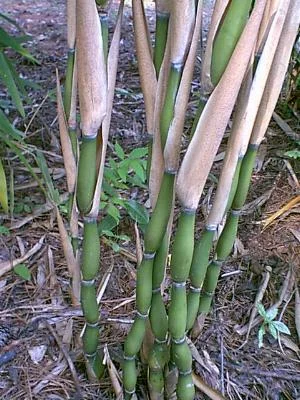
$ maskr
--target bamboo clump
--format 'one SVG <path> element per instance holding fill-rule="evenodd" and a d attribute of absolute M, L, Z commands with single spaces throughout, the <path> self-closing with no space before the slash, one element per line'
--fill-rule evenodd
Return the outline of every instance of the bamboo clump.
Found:
<path fill-rule="evenodd" d="M 65 86 L 64 107 L 60 94 L 60 87 L 58 83 L 58 110 L 61 140 L 66 171 L 71 208 L 70 215 L 70 233 L 73 244 L 74 235 L 78 230 L 78 215 L 83 217 L 83 240 L 80 264 L 80 276 L 76 273 L 76 289 L 73 284 L 73 296 L 80 300 L 86 322 L 82 336 L 83 349 L 85 354 L 88 375 L 92 379 L 98 379 L 103 373 L 102 352 L 98 352 L 99 338 L 99 308 L 97 300 L 97 292 L 96 279 L 98 275 L 100 263 L 100 244 L 97 223 L 106 150 L 112 109 L 112 105 L 117 69 L 123 6 L 123 0 L 120 4 L 115 31 L 109 49 L 107 31 L 105 26 L 105 21 L 101 23 L 95 1 L 91 0 L 71 0 L 67 2 L 68 24 L 68 47 L 73 51 L 69 51 Z M 76 131 L 77 88 L 78 86 L 79 101 L 81 137 L 79 142 Z M 73 245 L 74 256 L 73 262 L 78 265 L 78 249 Z M 60 218 L 60 226 L 64 229 Z"/>
<path fill-rule="evenodd" d="M 124 378 L 125 393 L 128 399 L 134 395 L 136 382 L 136 358 L 145 334 L 147 317 L 149 312 L 154 343 L 148 359 L 149 371 L 148 379 L 151 399 L 163 398 L 165 385 L 163 371 L 176 368 L 179 372 L 176 393 L 179 399 L 194 399 L 192 376 L 192 358 L 185 338 L 186 332 L 191 329 L 199 311 L 208 313 L 221 266 L 231 249 L 231 237 L 226 231 L 235 231 L 236 221 L 231 220 L 230 209 L 235 207 L 240 185 L 249 180 L 244 171 L 246 164 L 253 161 L 253 155 L 245 153 L 255 124 L 256 117 L 264 101 L 265 91 L 276 50 L 281 39 L 284 20 L 290 20 L 290 16 L 286 18 L 289 2 L 279 2 L 269 7 L 268 0 L 257 0 L 252 7 L 252 1 L 242 3 L 234 0 L 225 2 L 217 1 L 202 71 L 202 91 L 206 98 L 195 126 L 195 132 L 181 163 L 179 155 L 185 112 L 190 90 L 191 76 L 183 83 L 194 41 L 192 37 L 196 30 L 196 10 L 202 3 L 187 3 L 180 11 L 173 2 L 167 5 L 164 16 L 164 30 L 159 26 L 161 17 L 157 11 L 157 35 L 155 43 L 161 43 L 153 64 L 156 72 L 157 84 L 151 92 L 152 112 L 145 112 L 152 122 L 153 140 L 149 185 L 150 195 L 153 212 L 144 237 L 144 258 L 138 269 L 136 298 L 137 304 L 137 317 L 125 343 Z M 233 126 L 214 203 L 208 217 L 205 229 L 200 240 L 194 244 L 194 228 L 198 204 L 214 159 L 233 111 Z M 170 270 L 172 279 L 171 298 L 168 311 L 163 300 L 162 289 L 170 231 L 175 193 L 181 205 L 172 251 Z M 209 257 L 217 230 L 228 211 L 230 215 L 217 245 L 213 261 L 209 265 Z M 147 76 L 146 69 L 141 67 L 142 60 L 138 57 L 141 80 Z M 255 65 L 258 48 L 262 51 L 259 62 Z M 151 48 L 148 52 L 148 67 L 153 71 L 150 60 Z M 272 22 L 266 23 L 266 14 L 272 16 Z M 186 25 L 183 32 L 181 16 L 185 18 Z M 144 87 L 143 92 L 145 97 L 150 94 Z M 189 290 L 185 287 L 189 278 L 190 282 Z M 132 343 L 131 354 L 127 345 Z M 140 35 L 136 31 L 136 42 Z M 192 60 L 190 73 L 194 69 Z M 172 343 L 168 347 L 168 337 Z"/>
<path fill-rule="evenodd" d="M 156 21 L 154 47 L 152 45 L 143 0 L 132 0 L 134 36 L 141 88 L 144 97 L 147 132 L 149 138 L 148 181 L 151 215 L 144 233 L 143 256 L 136 273 L 136 311 L 133 323 L 124 343 L 123 380 L 125 399 L 135 399 L 138 374 L 138 358 L 140 351 L 146 364 L 150 399 L 155 400 L 176 396 L 180 400 L 191 400 L 195 398 L 192 367 L 193 358 L 186 338 L 200 312 L 205 315 L 209 312 L 222 265 L 230 254 L 237 232 L 240 212 L 246 199 L 258 147 L 263 139 L 282 86 L 290 55 L 300 22 L 300 0 L 216 0 L 211 25 L 201 67 L 200 103 L 187 148 L 182 150 L 185 121 L 201 33 L 202 0 L 184 0 L 180 2 L 166 0 L 155 0 Z M 100 245 L 97 222 L 117 68 L 123 2 L 121 2 L 115 32 L 109 49 L 106 14 L 99 17 L 95 0 L 68 1 L 69 37 L 68 44 L 75 58 L 68 60 L 68 70 L 65 88 L 64 108 L 58 84 L 58 109 L 61 139 L 71 203 L 71 236 L 78 237 L 78 215 L 83 218 L 83 242 L 81 256 L 81 279 L 79 288 L 78 270 L 73 288 L 79 296 L 85 319 L 85 327 L 82 338 L 89 376 L 98 379 L 103 371 L 102 357 L 99 351 L 99 311 L 96 282 L 100 261 Z M 195 241 L 195 226 L 198 217 L 197 210 L 217 153 L 231 119 L 232 124 L 222 169 L 209 213 L 199 240 Z M 76 129 L 77 88 L 79 96 L 80 122 L 80 141 L 74 133 Z M 166 295 L 166 276 L 168 259 L 170 268 L 170 297 Z M 146 337 L 153 337 L 149 348 L 143 352 Z M 171 375 L 176 377 L 176 387 L 170 390 Z M 73 246 L 74 261 L 78 260 L 78 250 Z M 97 4 L 104 10 L 105 2 L 97 0 Z M 76 31 L 72 30 L 75 18 Z M 180 206 L 175 210 L 175 200 Z"/>

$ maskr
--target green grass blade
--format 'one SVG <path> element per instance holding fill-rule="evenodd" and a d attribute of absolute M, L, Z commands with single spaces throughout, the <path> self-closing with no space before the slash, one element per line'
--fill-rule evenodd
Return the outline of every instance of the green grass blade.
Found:
<path fill-rule="evenodd" d="M 42 152 L 38 150 L 35 157 L 38 165 L 41 171 L 42 176 L 46 185 L 47 186 L 49 195 L 52 201 L 57 205 L 60 203 L 60 199 L 58 191 L 54 187 L 54 186 L 49 170 L 46 159 L 45 158 Z"/>
<path fill-rule="evenodd" d="M 0 204 L 7 215 L 8 211 L 8 201 L 7 184 L 5 172 L 3 166 L 1 158 L 0 161 Z"/>
<path fill-rule="evenodd" d="M 3 52 L 0 52 L 0 77 L 2 80 L 7 89 L 10 96 L 17 109 L 23 118 L 25 117 L 25 113 L 21 97 L 17 86 L 13 76 L 11 72 L 11 70 L 7 62 L 7 59 Z"/>
<path fill-rule="evenodd" d="M 5 134 L 9 136 L 12 139 L 19 141 L 23 139 L 23 133 L 15 128 L 14 127 L 10 122 L 0 107 L 0 139 Z"/>
<path fill-rule="evenodd" d="M 34 63 L 39 64 L 39 62 L 31 55 L 29 51 L 22 46 L 17 39 L 8 34 L 4 29 L 0 27 L 0 45 L 11 48 L 30 61 Z"/>

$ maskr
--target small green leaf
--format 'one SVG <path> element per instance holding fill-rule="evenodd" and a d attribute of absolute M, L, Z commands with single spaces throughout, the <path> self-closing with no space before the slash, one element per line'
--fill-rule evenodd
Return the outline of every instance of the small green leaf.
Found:
<path fill-rule="evenodd" d="M 145 225 L 148 223 L 149 219 L 149 215 L 147 209 L 142 205 L 141 204 L 134 200 L 128 200 L 124 205 L 128 213 L 132 219 L 141 225 Z"/>
<path fill-rule="evenodd" d="M 14 272 L 19 276 L 25 280 L 31 280 L 31 273 L 27 266 L 24 264 L 18 264 L 18 265 L 14 267 Z"/>
<path fill-rule="evenodd" d="M 130 166 L 138 177 L 140 178 L 143 183 L 145 180 L 145 172 L 139 160 L 133 160 L 130 164 Z"/>
<path fill-rule="evenodd" d="M 122 167 L 124 168 L 118 168 L 117 171 L 118 174 L 124 183 L 128 182 L 127 181 L 128 168 L 124 167 L 126 168 Z"/>
<path fill-rule="evenodd" d="M 125 154 L 122 148 L 117 141 L 114 146 L 114 149 L 118 157 L 122 160 L 124 160 L 125 156 Z"/>
<path fill-rule="evenodd" d="M 264 307 L 262 303 L 257 303 L 256 306 L 259 314 L 265 319 L 266 317 L 266 312 Z"/>
<path fill-rule="evenodd" d="M 277 340 L 277 336 L 278 337 L 276 328 L 273 323 L 272 321 L 268 326 L 269 331 L 275 340 L 276 338 Z"/>
<path fill-rule="evenodd" d="M 265 326 L 263 325 L 259 328 L 258 335 L 258 346 L 259 348 L 263 347 L 263 337 L 265 334 Z"/>
<path fill-rule="evenodd" d="M 266 317 L 267 321 L 273 321 L 276 316 L 278 313 L 278 308 L 270 308 L 266 313 Z"/>
<path fill-rule="evenodd" d="M 275 327 L 277 331 L 290 335 L 291 333 L 289 329 L 283 322 L 279 321 L 273 321 L 272 323 Z"/>
<path fill-rule="evenodd" d="M 120 218 L 120 214 L 118 208 L 113 205 L 114 204 L 109 204 L 107 208 L 107 213 L 112 217 L 119 223 Z"/>
<path fill-rule="evenodd" d="M 148 154 L 148 150 L 147 147 L 140 147 L 142 148 L 137 148 L 132 150 L 129 155 L 129 157 L 131 160 L 134 159 L 139 159 L 144 157 Z"/>
<path fill-rule="evenodd" d="M 118 221 L 110 215 L 107 215 L 102 219 L 98 225 L 98 228 L 99 234 L 103 234 L 104 231 L 110 231 L 115 228 L 118 224 Z"/>

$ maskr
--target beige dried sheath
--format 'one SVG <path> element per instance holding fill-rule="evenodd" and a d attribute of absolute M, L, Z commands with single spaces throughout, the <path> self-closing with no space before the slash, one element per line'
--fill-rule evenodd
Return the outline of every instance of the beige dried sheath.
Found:
<path fill-rule="evenodd" d="M 106 113 L 107 99 L 107 85 L 106 68 L 103 49 L 101 27 L 95 1 L 93 0 L 77 0 L 76 15 L 77 64 L 79 98 L 81 117 L 81 127 L 83 135 L 87 137 L 92 137 L 96 136 L 98 130 L 101 125 Z"/>

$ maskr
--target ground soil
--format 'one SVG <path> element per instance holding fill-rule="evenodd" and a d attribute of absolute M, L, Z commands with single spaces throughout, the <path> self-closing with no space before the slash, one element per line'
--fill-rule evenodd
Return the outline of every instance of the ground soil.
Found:
<path fill-rule="evenodd" d="M 194 371 L 207 385 L 222 393 L 226 399 L 259 400 L 300 399 L 300 351 L 295 322 L 296 307 L 295 302 L 295 291 L 299 277 L 300 254 L 299 203 L 290 208 L 264 229 L 263 221 L 300 193 L 296 175 L 300 166 L 282 156 L 294 143 L 272 122 L 259 155 L 233 255 L 223 267 L 212 310 L 204 322 L 200 320 L 192 340 L 194 345 Z M 106 399 L 115 398 L 109 377 L 105 377 L 101 384 L 89 382 L 85 374 L 79 336 L 84 323 L 80 308 L 71 305 L 68 273 L 62 249 L 54 210 L 36 212 L 46 201 L 28 173 L 9 152 L 5 157 L 14 175 L 16 213 L 9 218 L 1 214 L 1 225 L 11 229 L 8 235 L 0 234 L 0 262 L 13 260 L 27 252 L 43 237 L 40 247 L 26 262 L 31 272 L 31 281 L 25 281 L 11 271 L 0 275 L 0 399 Z M 27 44 L 41 65 L 28 65 L 18 58 L 18 69 L 23 76 L 37 83 L 40 88 L 30 91 L 31 103 L 27 106 L 25 120 L 13 115 L 15 125 L 21 129 L 26 129 L 28 142 L 43 149 L 49 166 L 56 170 L 55 181 L 61 194 L 66 192 L 56 119 L 55 74 L 56 67 L 63 83 L 66 60 L 66 39 L 65 0 L 29 0 L 1 0 L 0 10 L 16 20 L 32 38 Z M 133 222 L 125 215 L 118 232 L 131 236 L 131 242 L 121 244 L 122 252 L 117 254 L 102 240 L 101 275 L 113 267 L 112 275 L 102 301 L 101 343 L 106 344 L 117 370 L 121 371 L 122 343 L 134 314 L 135 251 Z M 118 140 L 126 151 L 145 144 L 147 139 L 142 96 L 139 83 L 136 58 L 133 52 L 132 22 L 130 8 L 126 6 L 120 51 L 120 59 L 110 141 Z M 271 267 L 270 279 L 263 300 L 266 309 L 281 299 L 277 318 L 289 327 L 291 336 L 281 335 L 279 342 L 267 334 L 264 339 L 264 348 L 258 348 L 257 332 L 261 321 L 250 330 L 248 339 L 239 332 L 249 321 L 249 316 L 268 267 Z M 215 179 L 213 175 L 207 186 L 199 208 L 197 236 L 201 228 Z M 138 399 L 147 399 L 145 376 L 139 379 Z M 192 98 L 186 132 L 187 133 L 197 101 Z M 62 350 L 63 346 L 76 367 L 73 373 Z M 196 93 L 199 87 L 199 73 L 196 72 L 192 90 Z M 296 130 L 300 123 L 295 117 L 287 121 Z M 151 6 L 147 11 L 151 26 L 155 20 Z M 212 174 L 218 176 L 221 163 L 216 161 Z M 210 14 L 210 2 L 206 2 L 206 20 Z M 207 399 L 206 395 L 198 391 L 196 399 Z M 115 14 L 113 10 L 110 31 L 112 31 Z M 139 198 L 144 201 L 146 193 L 138 193 Z M 25 152 L 27 159 L 32 161 L 30 154 Z M 81 389 L 82 398 L 78 392 L 78 382 Z"/>

